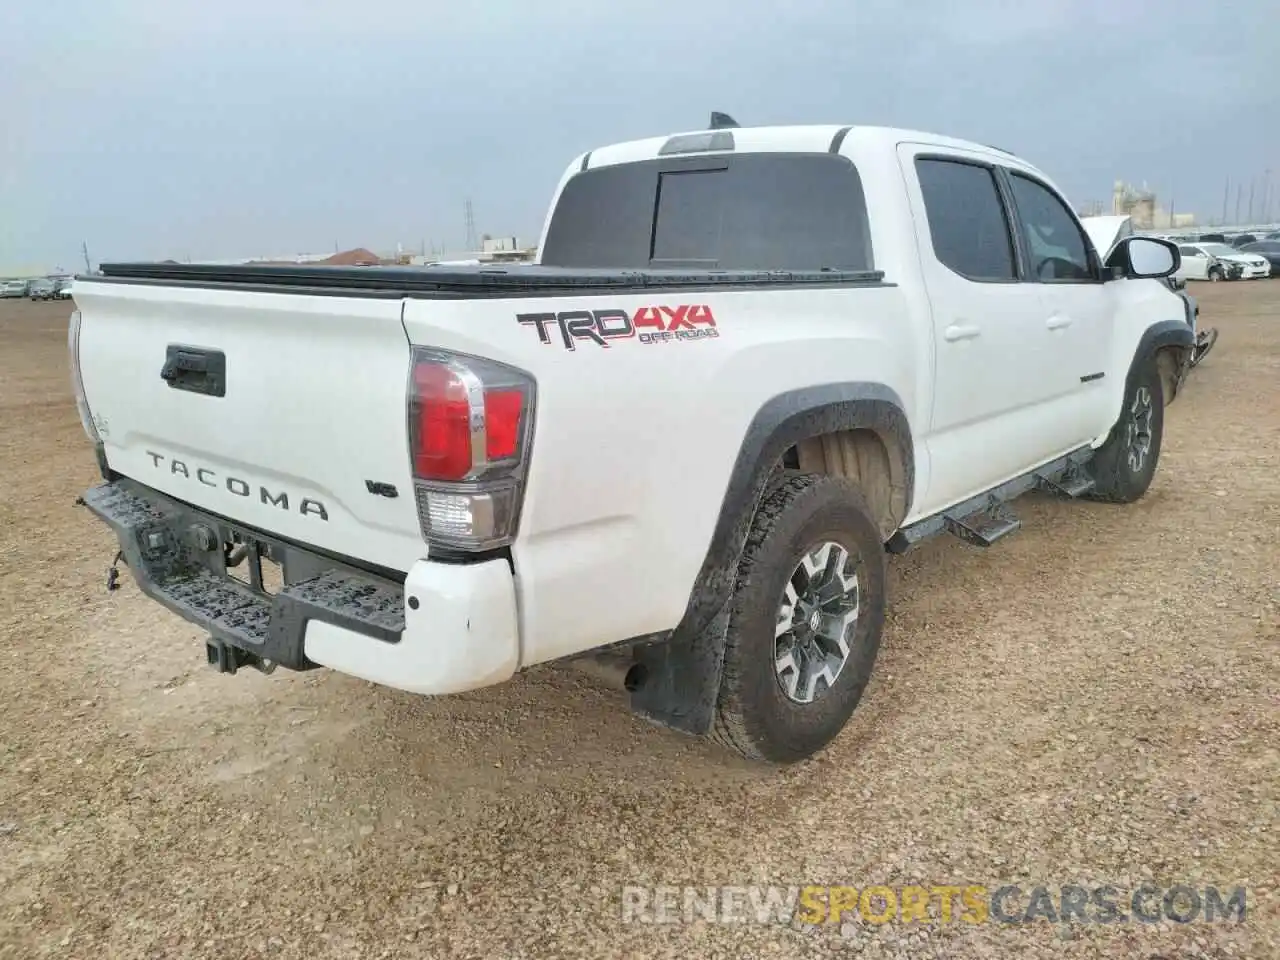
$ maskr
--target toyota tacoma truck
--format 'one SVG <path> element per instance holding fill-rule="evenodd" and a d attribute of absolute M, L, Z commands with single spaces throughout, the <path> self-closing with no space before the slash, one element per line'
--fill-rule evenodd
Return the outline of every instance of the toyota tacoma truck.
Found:
<path fill-rule="evenodd" d="M 926 133 L 859 126 L 740 127 L 719 116 L 709 129 L 607 146 L 574 158 L 557 185 L 534 264 L 505 266 L 369 267 L 115 263 L 76 280 L 69 338 L 76 401 L 104 478 L 81 499 L 119 537 L 119 555 L 144 593 L 208 633 L 207 661 L 219 670 L 325 667 L 420 695 L 444 695 L 500 683 L 532 665 L 571 660 L 613 677 L 638 715 L 769 762 L 792 763 L 821 750 L 846 724 L 869 681 L 885 622 L 887 557 L 944 532 L 982 548 L 1019 528 L 1010 502 L 1033 489 L 1124 504 L 1144 496 L 1159 462 L 1165 408 L 1183 383 L 1194 342 L 1181 299 L 1162 281 L 1180 266 L 1176 245 L 1131 235 L 1101 257 L 1061 192 L 1036 166 L 1002 149 Z"/>

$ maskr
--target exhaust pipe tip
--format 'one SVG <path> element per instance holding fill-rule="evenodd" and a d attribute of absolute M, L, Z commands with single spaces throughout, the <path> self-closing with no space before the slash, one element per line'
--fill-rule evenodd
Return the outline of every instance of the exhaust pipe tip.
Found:
<path fill-rule="evenodd" d="M 573 659 L 567 664 L 579 672 L 594 678 L 610 688 L 632 693 L 639 691 L 649 680 L 649 669 L 642 663 L 614 656 L 600 655 Z"/>

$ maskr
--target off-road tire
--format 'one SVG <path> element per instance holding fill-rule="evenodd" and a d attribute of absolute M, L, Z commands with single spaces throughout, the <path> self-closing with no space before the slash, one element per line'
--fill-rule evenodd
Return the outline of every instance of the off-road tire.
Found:
<path fill-rule="evenodd" d="M 877 656 L 885 615 L 886 558 L 880 532 L 858 487 L 843 478 L 808 474 L 790 477 L 766 494 L 757 511 L 744 548 L 732 596 L 723 669 L 712 739 L 749 759 L 789 764 L 809 757 L 829 743 L 846 724 L 862 696 Z M 775 626 L 786 586 L 802 557 L 825 539 L 846 548 L 857 564 L 859 604 L 849 655 L 832 686 L 811 703 L 797 704 L 785 695 L 775 670 Z"/>
<path fill-rule="evenodd" d="M 1164 407 L 1163 386 L 1155 356 L 1151 355 L 1140 361 L 1133 371 L 1126 388 L 1121 414 L 1106 440 L 1086 467 L 1096 484 L 1090 495 L 1092 499 L 1115 503 L 1131 503 L 1141 498 L 1150 486 L 1157 468 L 1162 442 Z M 1130 438 L 1128 428 L 1139 391 L 1146 389 L 1150 398 L 1150 448 L 1136 470 L 1130 460 Z"/>

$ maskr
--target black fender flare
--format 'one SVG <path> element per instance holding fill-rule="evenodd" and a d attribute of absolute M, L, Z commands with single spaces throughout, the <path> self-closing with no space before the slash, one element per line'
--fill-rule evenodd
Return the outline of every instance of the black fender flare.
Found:
<path fill-rule="evenodd" d="M 740 558 L 758 504 L 776 466 L 788 449 L 804 439 L 839 431 L 863 429 L 874 431 L 899 458 L 907 498 L 904 516 L 909 514 L 914 486 L 914 445 L 905 407 L 897 394 L 886 385 L 868 382 L 844 382 L 808 387 L 779 394 L 764 404 L 754 416 L 744 436 L 722 502 L 715 529 L 680 623 L 671 631 L 637 639 L 636 660 L 644 669 L 644 681 L 631 694 L 631 709 L 655 722 L 694 734 L 707 733 L 714 721 L 725 643 L 729 604 Z"/>
<path fill-rule="evenodd" d="M 1167 406 L 1176 396 L 1190 368 L 1196 343 L 1196 335 L 1191 325 L 1185 320 L 1168 319 L 1151 324 L 1143 333 L 1136 348 L 1126 379 L 1126 392 L 1139 365 L 1147 358 L 1155 355 L 1159 350 L 1169 347 L 1181 348 L 1181 355 L 1175 376 L 1173 393 L 1164 400 Z"/>

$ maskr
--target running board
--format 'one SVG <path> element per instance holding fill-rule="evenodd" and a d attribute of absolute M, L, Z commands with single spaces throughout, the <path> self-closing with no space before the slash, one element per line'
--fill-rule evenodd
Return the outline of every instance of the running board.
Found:
<path fill-rule="evenodd" d="M 900 554 L 939 534 L 951 533 L 970 543 L 985 547 L 1019 529 L 1022 522 L 1003 506 L 1033 489 L 1045 490 L 1061 496 L 1073 498 L 1084 495 L 1094 488 L 1083 468 L 1093 456 L 1093 450 L 1086 446 L 974 497 L 899 529 L 885 545 L 890 553 Z"/>

